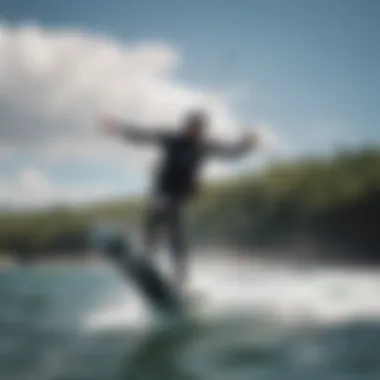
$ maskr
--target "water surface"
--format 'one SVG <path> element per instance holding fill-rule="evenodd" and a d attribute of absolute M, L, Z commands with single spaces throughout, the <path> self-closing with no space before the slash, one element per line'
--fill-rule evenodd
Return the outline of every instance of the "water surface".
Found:
<path fill-rule="evenodd" d="M 40 380 L 199 379 L 251 379 L 285 380 L 289 379 L 374 380 L 380 379 L 380 273 L 376 271 L 359 271 L 323 268 L 287 268 L 270 265 L 209 260 L 195 263 L 192 271 L 193 287 L 202 293 L 203 301 L 199 303 L 187 321 L 166 324 L 155 318 L 135 291 L 109 267 L 75 267 L 15 268 L 0 275 L 0 379 Z"/>

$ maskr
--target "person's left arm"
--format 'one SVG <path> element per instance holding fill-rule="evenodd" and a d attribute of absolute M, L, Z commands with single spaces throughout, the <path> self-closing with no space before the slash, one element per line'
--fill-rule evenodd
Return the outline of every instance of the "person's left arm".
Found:
<path fill-rule="evenodd" d="M 208 155 L 218 157 L 216 158 L 236 159 L 242 157 L 252 151 L 257 149 L 259 144 L 259 140 L 257 135 L 246 135 L 236 143 L 230 144 L 218 142 L 208 142 L 206 145 L 206 151 Z"/>

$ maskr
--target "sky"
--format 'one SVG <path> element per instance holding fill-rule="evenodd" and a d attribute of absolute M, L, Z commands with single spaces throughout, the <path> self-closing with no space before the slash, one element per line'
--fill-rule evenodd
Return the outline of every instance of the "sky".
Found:
<path fill-rule="evenodd" d="M 0 209 L 49 206 L 53 204 L 74 204 L 113 197 L 147 193 L 152 172 L 159 153 L 156 149 L 134 147 L 123 141 L 107 138 L 99 132 L 99 119 L 104 115 L 111 115 L 144 128 L 177 128 L 185 110 L 202 107 L 211 114 L 211 136 L 231 143 L 247 131 L 257 132 L 262 138 L 263 148 L 243 160 L 226 164 L 212 163 L 204 171 L 207 178 L 223 177 L 244 170 L 259 167 L 272 159 L 330 154 L 337 147 L 357 147 L 380 142 L 380 109 L 379 105 L 380 65 L 380 2 L 367 0 L 234 0 L 194 0 L 187 2 L 168 0 L 32 0 L 0 0 Z"/>

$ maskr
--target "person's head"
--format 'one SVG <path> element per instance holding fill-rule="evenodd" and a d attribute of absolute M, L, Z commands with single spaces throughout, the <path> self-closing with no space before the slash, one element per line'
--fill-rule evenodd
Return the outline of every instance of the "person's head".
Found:
<path fill-rule="evenodd" d="M 206 131 L 208 120 L 206 113 L 201 111 L 190 111 L 185 117 L 183 125 L 183 129 L 182 131 L 185 135 L 197 140 L 202 139 Z"/>

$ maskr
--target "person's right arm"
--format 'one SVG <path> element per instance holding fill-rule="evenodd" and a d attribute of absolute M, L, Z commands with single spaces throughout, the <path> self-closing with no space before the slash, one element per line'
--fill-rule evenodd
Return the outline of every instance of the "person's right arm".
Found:
<path fill-rule="evenodd" d="M 170 133 L 162 130 L 147 130 L 136 125 L 124 124 L 120 122 L 113 119 L 107 118 L 109 119 L 102 119 L 101 126 L 104 132 L 110 135 L 119 136 L 132 142 L 142 144 L 164 144 L 170 137 Z"/>

